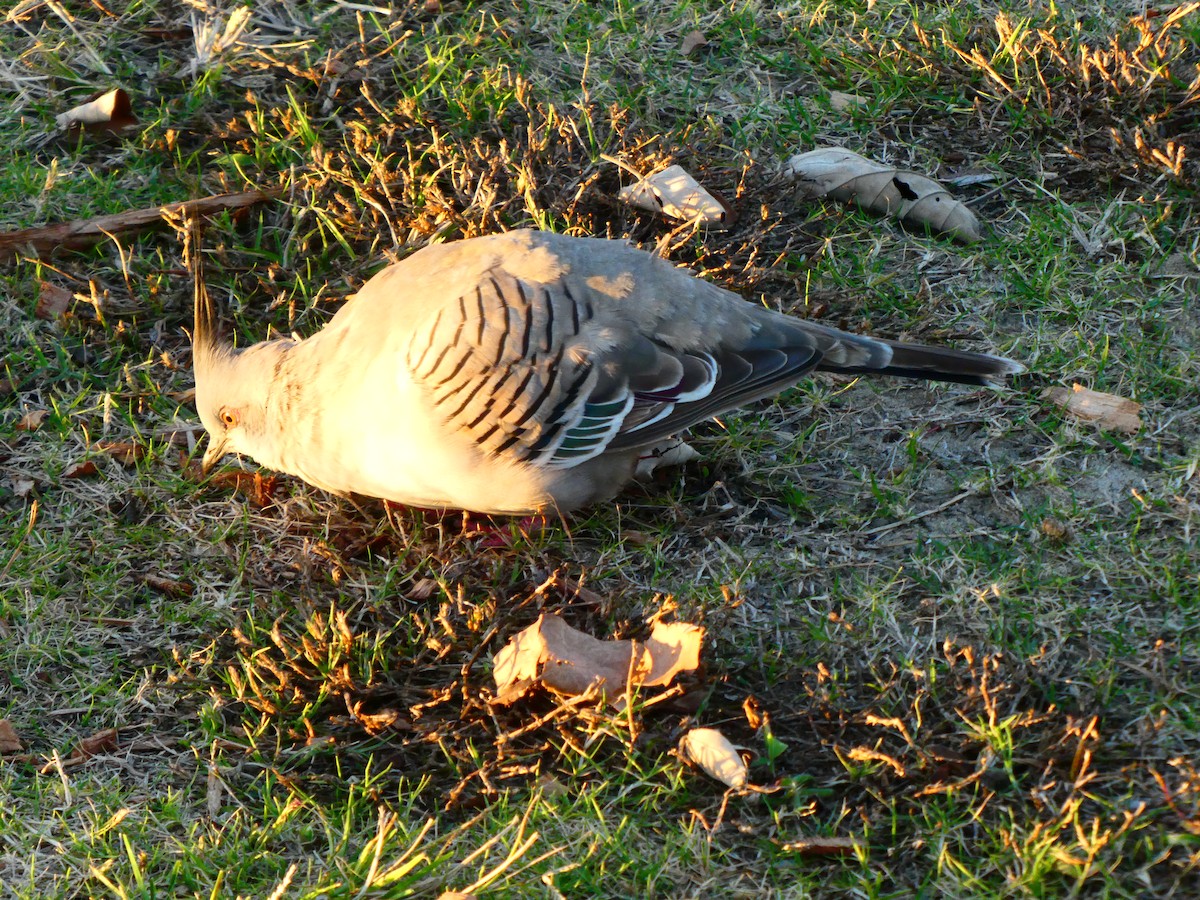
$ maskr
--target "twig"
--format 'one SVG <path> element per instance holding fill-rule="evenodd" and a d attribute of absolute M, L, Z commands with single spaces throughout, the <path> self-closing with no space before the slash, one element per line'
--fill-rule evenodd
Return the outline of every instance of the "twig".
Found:
<path fill-rule="evenodd" d="M 920 512 L 901 520 L 884 525 L 862 532 L 862 537 L 868 537 L 883 533 L 909 524 L 942 511 L 976 493 L 975 489 L 968 489 L 951 498 L 938 506 Z"/>
<path fill-rule="evenodd" d="M 281 188 L 274 188 L 218 195 L 147 208 L 132 210 L 85 220 L 41 226 L 0 233 L 0 262 L 10 261 L 25 252 L 37 256 L 49 256 L 63 251 L 80 249 L 115 235 L 132 233 L 165 224 L 167 216 L 208 215 L 244 208 L 275 198 L 283 192 Z"/>

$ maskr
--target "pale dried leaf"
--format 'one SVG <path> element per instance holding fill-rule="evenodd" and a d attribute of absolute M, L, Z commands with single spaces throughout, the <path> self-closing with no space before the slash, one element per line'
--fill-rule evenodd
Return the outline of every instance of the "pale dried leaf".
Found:
<path fill-rule="evenodd" d="M 697 54 L 709 44 L 708 40 L 702 31 L 694 29 L 686 34 L 682 40 L 680 50 L 684 55 L 690 57 Z"/>
<path fill-rule="evenodd" d="M 455 891 L 446 891 L 438 896 L 438 900 L 477 900 L 477 895 L 471 893 L 467 893 Z"/>
<path fill-rule="evenodd" d="M 716 729 L 704 728 L 695 728 L 685 733 L 680 743 L 680 750 L 683 757 L 696 765 L 710 776 L 732 788 L 739 789 L 745 787 L 748 781 L 748 772 L 746 764 L 732 743 Z"/>
<path fill-rule="evenodd" d="M 23 415 L 17 423 L 15 427 L 17 431 L 25 431 L 30 432 L 38 430 L 42 425 L 49 414 L 47 410 L 31 410 Z"/>
<path fill-rule="evenodd" d="M 221 56 L 239 44 L 244 33 L 249 25 L 253 12 L 249 7 L 241 6 L 234 8 L 225 19 L 222 12 L 211 14 L 203 20 L 193 13 L 191 21 L 195 58 L 190 67 L 190 71 L 207 69 L 218 61 Z"/>
<path fill-rule="evenodd" d="M 731 219 L 730 211 L 679 165 L 674 165 L 633 185 L 622 188 L 618 197 L 631 205 L 687 222 L 696 221 L 703 224 L 727 224 Z"/>
<path fill-rule="evenodd" d="M 648 480 L 658 468 L 680 466 L 699 458 L 700 454 L 689 444 L 676 438 L 661 443 L 646 451 L 639 457 L 635 471 L 635 478 L 642 480 Z"/>
<path fill-rule="evenodd" d="M 11 724 L 7 719 L 0 719 L 0 754 L 12 754 L 21 752 L 23 748 L 22 744 L 17 733 Z"/>
<path fill-rule="evenodd" d="M 74 295 L 70 291 L 46 281 L 40 282 L 39 295 L 35 310 L 35 317 L 53 322 L 63 316 L 69 308 Z"/>
<path fill-rule="evenodd" d="M 214 819 L 219 815 L 224 791 L 218 767 L 215 762 L 209 762 L 206 783 L 206 810 L 209 818 Z"/>
<path fill-rule="evenodd" d="M 537 785 L 543 796 L 552 799 L 556 799 L 568 796 L 570 792 L 567 786 L 561 781 L 551 774 L 547 773 L 541 773 L 537 779 Z"/>
<path fill-rule="evenodd" d="M 645 646 L 631 640 L 601 640 L 574 629 L 558 616 L 543 614 L 536 622 L 513 637 L 493 658 L 493 674 L 497 688 L 495 702 L 503 705 L 514 701 L 538 681 L 553 691 L 571 696 L 581 695 L 596 685 L 609 700 L 617 701 L 629 685 L 665 686 L 680 672 L 694 670 L 699 664 L 699 653 L 705 629 L 684 623 L 669 624 L 655 623 L 651 637 Z"/>
<path fill-rule="evenodd" d="M 137 118 L 133 115 L 131 101 L 127 92 L 120 88 L 114 88 L 57 116 L 55 121 L 61 129 L 110 130 L 114 131 L 137 124 Z"/>
<path fill-rule="evenodd" d="M 24 477 L 14 477 L 11 482 L 13 495 L 20 499 L 24 499 L 31 495 L 37 486 L 36 480 Z"/>
<path fill-rule="evenodd" d="M 845 149 L 829 147 L 793 156 L 788 162 L 788 172 L 807 198 L 827 197 L 844 202 L 853 201 L 868 211 L 895 217 L 909 225 L 921 225 L 967 243 L 981 240 L 980 224 L 974 214 L 963 204 L 951 196 L 940 183 L 923 175 L 882 165 Z"/>
<path fill-rule="evenodd" d="M 694 671 L 699 665 L 699 656 L 705 632 L 703 627 L 681 622 L 668 624 L 656 621 L 644 648 L 650 660 L 650 669 L 642 683 L 646 686 L 664 686 L 670 684 L 677 674 L 684 671 Z"/>
<path fill-rule="evenodd" d="M 838 112 L 865 107 L 868 103 L 867 99 L 855 94 L 847 93 L 835 90 L 830 93 L 830 105 L 833 110 Z"/>
<path fill-rule="evenodd" d="M 638 653 L 637 665 L 631 666 L 637 647 L 634 641 L 604 641 L 578 631 L 556 616 L 543 616 L 542 631 L 546 645 L 546 656 L 540 677 L 543 684 L 550 689 L 569 695 L 580 695 L 596 685 L 603 695 L 611 698 L 623 693 L 630 674 L 637 680 L 646 665 Z"/>
<path fill-rule="evenodd" d="M 1159 268 L 1151 276 L 1158 278 L 1195 278 L 1200 277 L 1200 268 L 1186 253 L 1176 252 L 1167 257 Z"/>
<path fill-rule="evenodd" d="M 512 637 L 509 641 L 493 658 L 493 676 L 499 693 L 503 693 L 521 682 L 531 683 L 537 680 L 546 652 L 546 643 L 542 633 L 543 615 L 533 624 Z"/>
<path fill-rule="evenodd" d="M 1115 395 L 1091 390 L 1074 383 L 1069 389 L 1061 386 L 1051 387 L 1043 391 L 1042 398 L 1060 406 L 1067 413 L 1078 418 L 1094 422 L 1104 429 L 1129 433 L 1137 432 L 1143 426 L 1139 414 L 1142 405 L 1135 401 Z"/>

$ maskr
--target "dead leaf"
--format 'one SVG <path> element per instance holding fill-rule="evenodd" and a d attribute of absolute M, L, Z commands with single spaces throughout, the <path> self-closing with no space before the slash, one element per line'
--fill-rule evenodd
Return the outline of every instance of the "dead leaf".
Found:
<path fill-rule="evenodd" d="M 695 29 L 686 34 L 682 40 L 680 50 L 683 55 L 690 57 L 697 55 L 700 51 L 707 47 L 709 42 L 702 31 Z"/>
<path fill-rule="evenodd" d="M 38 300 L 35 309 L 35 317 L 45 320 L 54 321 L 62 317 L 69 309 L 73 296 L 72 292 L 46 281 L 41 281 Z"/>
<path fill-rule="evenodd" d="M 766 715 L 762 709 L 758 700 L 752 696 L 747 696 L 743 703 L 743 711 L 746 716 L 748 724 L 753 731 L 757 732 L 766 720 Z"/>
<path fill-rule="evenodd" d="M 116 749 L 119 743 L 118 738 L 118 729 L 112 728 L 100 731 L 81 740 L 70 758 L 81 757 L 85 759 Z"/>
<path fill-rule="evenodd" d="M 541 773 L 537 779 L 537 785 L 543 796 L 552 799 L 557 799 L 565 797 L 569 795 L 570 791 L 567 786 L 553 775 L 548 773 Z"/>
<path fill-rule="evenodd" d="M 867 99 L 855 94 L 852 94 L 839 91 L 832 91 L 830 95 L 830 105 L 833 110 L 837 112 L 844 112 L 851 109 L 857 109 L 865 107 L 868 103 Z"/>
<path fill-rule="evenodd" d="M 493 673 L 497 687 L 497 702 L 510 703 L 538 682 L 551 690 L 571 696 L 583 694 L 595 685 L 610 701 L 619 701 L 628 685 L 665 686 L 680 672 L 697 668 L 704 629 L 684 623 L 667 624 L 655 623 L 651 637 L 645 645 L 629 640 L 601 640 L 574 629 L 558 616 L 543 614 L 535 623 L 516 635 L 493 658 Z"/>
<path fill-rule="evenodd" d="M 0 754 L 12 754 L 22 752 L 23 746 L 16 731 L 7 719 L 0 719 Z"/>
<path fill-rule="evenodd" d="M 22 431 L 31 432 L 39 430 L 48 415 L 48 410 L 31 410 L 23 415 L 17 423 L 15 427 L 17 431 Z"/>
<path fill-rule="evenodd" d="M 137 580 L 153 590 L 171 597 L 180 598 L 191 597 L 194 591 L 194 585 L 187 581 L 175 578 L 149 573 L 142 573 L 135 576 Z"/>
<path fill-rule="evenodd" d="M 1042 519 L 1039 525 L 1039 529 L 1044 536 L 1055 543 L 1061 544 L 1069 542 L 1072 537 L 1072 532 L 1069 525 L 1054 517 L 1047 517 Z"/>
<path fill-rule="evenodd" d="M 621 200 L 634 206 L 687 222 L 731 225 L 733 220 L 732 211 L 697 182 L 688 172 L 677 164 L 631 185 L 622 188 L 618 195 Z"/>
<path fill-rule="evenodd" d="M 20 499 L 24 499 L 31 495 L 37 486 L 37 481 L 24 477 L 14 477 L 11 482 L 13 495 Z"/>
<path fill-rule="evenodd" d="M 745 787 L 748 781 L 748 772 L 746 764 L 732 743 L 716 729 L 706 728 L 693 728 L 684 735 L 680 743 L 680 752 L 684 758 L 696 765 L 709 775 L 731 788 L 739 789 Z"/>
<path fill-rule="evenodd" d="M 466 893 L 455 891 L 446 891 L 439 895 L 438 900 L 477 900 L 477 895 L 470 893 Z"/>
<path fill-rule="evenodd" d="M 230 469 L 217 472 L 211 475 L 205 475 L 199 461 L 188 459 L 187 453 L 181 450 L 179 454 L 179 461 L 182 477 L 192 482 L 220 489 L 232 488 L 238 493 L 248 498 L 252 504 L 260 508 L 270 503 L 273 499 L 278 482 L 277 476 L 263 477 L 260 472 L 249 472 L 238 469 Z"/>
<path fill-rule="evenodd" d="M 649 687 L 669 685 L 680 672 L 693 671 L 699 666 L 699 656 L 705 632 L 703 627 L 687 623 L 669 623 L 655 622 L 650 636 L 645 645 L 645 651 L 650 663 L 648 672 L 642 684 Z"/>
<path fill-rule="evenodd" d="M 98 468 L 93 460 L 85 460 L 75 464 L 64 471 L 62 477 L 68 479 L 76 479 L 95 476 L 99 472 Z"/>
<path fill-rule="evenodd" d="M 440 585 L 435 579 L 424 577 L 419 580 L 408 590 L 407 595 L 409 599 L 416 601 L 423 601 L 428 599 L 439 589 Z"/>
<path fill-rule="evenodd" d="M 882 165 L 843 148 L 827 147 L 794 156 L 787 162 L 791 178 L 800 184 L 804 196 L 811 198 L 827 197 L 844 202 L 853 201 L 868 211 L 895 217 L 909 225 L 922 225 L 934 231 L 945 233 L 965 243 L 981 241 L 980 225 L 974 214 L 961 202 L 952 197 L 940 183 L 923 175 Z"/>
<path fill-rule="evenodd" d="M 221 780 L 219 768 L 215 760 L 210 760 L 208 767 L 206 782 L 206 811 L 209 818 L 214 820 L 219 815 L 224 791 L 223 784 Z"/>
<path fill-rule="evenodd" d="M 1158 278 L 1193 278 L 1200 277 L 1200 267 L 1185 253 L 1177 252 L 1170 255 L 1151 276 Z"/>
<path fill-rule="evenodd" d="M 97 755 L 115 750 L 119 746 L 118 729 L 110 728 L 96 733 L 80 740 L 69 756 L 61 760 L 61 766 L 66 767 L 78 765 Z M 55 770 L 55 762 L 49 762 L 41 770 L 44 775 Z"/>
<path fill-rule="evenodd" d="M 672 438 L 644 451 L 639 457 L 635 470 L 635 478 L 639 480 L 649 480 L 655 471 L 660 468 L 681 466 L 701 456 L 690 444 L 676 438 Z"/>
<path fill-rule="evenodd" d="M 854 853 L 857 845 L 853 838 L 816 836 L 781 844 L 780 848 L 785 851 L 807 856 L 834 856 L 849 855 Z"/>
<path fill-rule="evenodd" d="M 96 443 L 94 449 L 109 456 L 115 460 L 122 466 L 127 468 L 135 466 L 145 456 L 146 450 L 143 446 L 129 442 L 105 442 Z"/>
<path fill-rule="evenodd" d="M 114 88 L 97 96 L 85 103 L 75 107 L 57 116 L 56 121 L 60 128 L 68 130 L 103 131 L 118 131 L 137 124 L 138 120 L 133 114 L 131 101 L 127 92 L 120 88 Z"/>
<path fill-rule="evenodd" d="M 1143 426 L 1139 414 L 1142 405 L 1135 401 L 1115 395 L 1091 390 L 1074 383 L 1069 389 L 1061 386 L 1051 387 L 1044 390 L 1041 397 L 1063 408 L 1066 413 L 1081 419 L 1094 422 L 1104 429 L 1129 433 L 1137 432 Z"/>

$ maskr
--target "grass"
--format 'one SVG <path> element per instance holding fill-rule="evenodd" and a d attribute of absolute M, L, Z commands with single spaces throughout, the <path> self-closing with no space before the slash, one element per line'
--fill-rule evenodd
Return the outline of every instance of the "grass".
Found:
<path fill-rule="evenodd" d="M 1101 3 L 1062 14 L 1021 5 L 491 2 L 255 7 L 247 31 L 200 58 L 193 37 L 205 22 L 223 34 L 229 12 L 146 0 L 124 8 L 18 4 L 0 29 L 4 87 L 0 227 L 7 230 L 253 186 L 284 188 L 282 201 L 208 223 L 209 284 L 247 343 L 275 330 L 312 333 L 380 266 L 425 244 L 525 225 L 635 240 L 756 301 L 843 327 L 1000 350 L 1027 363 L 1032 374 L 1004 393 L 824 378 L 692 431 L 703 457 L 569 523 L 495 547 L 459 519 L 337 500 L 291 479 L 195 484 L 182 459 L 200 436 L 190 401 L 190 287 L 177 239 L 167 230 L 43 260 L 22 256 L 0 269 L 0 709 L 25 746 L 0 757 L 0 897 L 402 897 L 469 889 L 483 896 L 1193 897 L 1200 887 L 1198 452 L 1196 110 L 1200 9 L 1186 5 L 1139 20 Z M 705 666 L 680 696 L 622 716 L 537 695 L 506 708 L 491 704 L 490 655 L 545 609 L 598 636 L 641 636 L 653 615 L 705 623 Z M 829 142 L 945 179 L 984 172 L 993 180 L 953 189 L 989 225 L 985 241 L 965 248 L 838 205 L 801 203 L 778 174 L 787 156 Z M 701 234 L 625 208 L 614 197 L 630 176 L 678 161 L 733 202 L 741 217 L 730 231 Z M 689 723 L 720 728 L 747 751 L 758 793 L 731 794 L 679 760 L 674 747 Z M 1047 406 L 1041 388 L 1075 382 L 1138 400 L 1145 425 L 1136 435 L 1112 434 Z M 119 135 L 63 138 L 53 115 L 118 83 L 131 92 L 139 125 Z M 75 294 L 69 314 L 53 323 L 33 316 L 43 280 Z M 127 466 L 99 442 L 136 442 L 145 452 Z M 688 57 L 679 45 L 696 28 L 709 46 Z M 836 109 L 832 90 L 861 96 L 861 106 Z M 48 414 L 34 431 L 17 424 L 38 409 Z"/>

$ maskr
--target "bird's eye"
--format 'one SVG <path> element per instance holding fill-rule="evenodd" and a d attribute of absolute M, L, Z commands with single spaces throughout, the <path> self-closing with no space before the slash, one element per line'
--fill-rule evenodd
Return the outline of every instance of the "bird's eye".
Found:
<path fill-rule="evenodd" d="M 237 423 L 237 416 L 232 412 L 227 410 L 221 412 L 220 416 L 223 423 L 227 428 L 235 426 Z"/>

